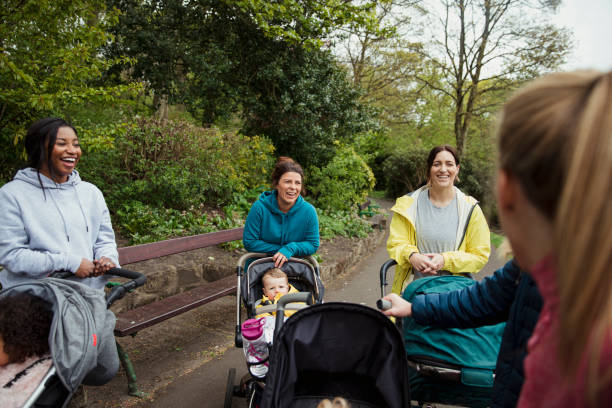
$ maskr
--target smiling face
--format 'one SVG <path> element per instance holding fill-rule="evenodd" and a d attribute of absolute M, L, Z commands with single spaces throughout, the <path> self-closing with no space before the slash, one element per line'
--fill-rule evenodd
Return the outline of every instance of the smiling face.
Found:
<path fill-rule="evenodd" d="M 67 181 L 69 176 L 75 168 L 80 158 L 82 153 L 78 138 L 75 132 L 69 127 L 60 127 L 57 132 L 57 136 L 52 148 L 50 160 L 50 164 L 53 169 L 53 177 L 51 177 L 51 173 L 48 168 L 46 163 L 43 164 L 40 170 L 43 174 L 59 183 L 63 183 Z"/>
<path fill-rule="evenodd" d="M 271 300 L 274 300 L 278 294 L 282 295 L 287 294 L 289 289 L 287 277 L 280 277 L 276 278 L 271 276 L 264 276 L 262 280 L 263 286 L 263 294 Z"/>
<path fill-rule="evenodd" d="M 276 186 L 278 204 L 281 211 L 286 212 L 290 210 L 295 203 L 300 194 L 302 187 L 302 178 L 300 174 L 296 172 L 285 172 L 280 178 Z"/>
<path fill-rule="evenodd" d="M 443 150 L 437 153 L 429 170 L 429 182 L 433 188 L 445 188 L 452 187 L 459 171 L 459 167 L 456 163 L 454 156 L 448 151 Z"/>

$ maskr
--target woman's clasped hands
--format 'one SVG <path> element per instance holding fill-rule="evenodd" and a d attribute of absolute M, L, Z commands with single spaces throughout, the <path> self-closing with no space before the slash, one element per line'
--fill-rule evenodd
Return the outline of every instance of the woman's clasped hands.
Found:
<path fill-rule="evenodd" d="M 445 261 L 443 255 L 436 253 L 422 253 L 415 252 L 410 255 L 409 260 L 413 268 L 424 274 L 434 275 L 444 267 Z"/>

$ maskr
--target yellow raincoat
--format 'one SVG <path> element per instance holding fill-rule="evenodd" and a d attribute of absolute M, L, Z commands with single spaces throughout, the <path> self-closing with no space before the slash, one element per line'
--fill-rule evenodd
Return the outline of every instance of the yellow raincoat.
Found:
<path fill-rule="evenodd" d="M 444 269 L 454 274 L 479 272 L 486 263 L 490 254 L 490 232 L 484 215 L 475 198 L 466 195 L 456 188 L 459 219 L 459 226 L 456 237 L 455 251 L 443 252 L 444 262 Z M 390 235 L 387 242 L 387 249 L 390 257 L 398 263 L 395 270 L 392 292 L 400 294 L 408 282 L 413 268 L 408 259 L 412 253 L 418 252 L 415 224 L 418 196 L 430 187 L 425 186 L 413 192 L 397 199 L 395 204 L 391 209 L 393 215 L 390 227 Z"/>

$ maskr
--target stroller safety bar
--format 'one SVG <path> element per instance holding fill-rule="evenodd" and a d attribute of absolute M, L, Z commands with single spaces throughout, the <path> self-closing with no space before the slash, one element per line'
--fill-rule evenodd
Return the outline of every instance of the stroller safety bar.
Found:
<path fill-rule="evenodd" d="M 277 315 L 283 316 L 287 305 L 290 303 L 305 303 L 308 305 L 313 305 L 313 295 L 309 292 L 299 292 L 297 293 L 290 293 L 283 296 L 277 301 Z M 275 338 L 282 326 L 284 319 L 276 319 L 274 333 Z"/>
<path fill-rule="evenodd" d="M 271 305 L 267 305 L 263 306 L 257 308 L 257 314 L 272 313 L 276 312 L 277 308 L 275 304 Z M 308 307 L 308 305 L 301 303 L 291 303 L 286 306 L 284 310 L 300 310 L 304 308 Z"/>
<path fill-rule="evenodd" d="M 109 307 L 116 301 L 124 297 L 126 293 L 131 291 L 136 288 L 142 286 L 146 283 L 146 276 L 141 273 L 121 268 L 111 268 L 105 275 L 112 275 L 129 279 L 130 281 L 114 287 L 111 289 L 106 299 L 107 307 Z M 75 276 L 72 272 L 63 270 L 53 272 L 48 276 L 55 278 L 64 279 Z"/>

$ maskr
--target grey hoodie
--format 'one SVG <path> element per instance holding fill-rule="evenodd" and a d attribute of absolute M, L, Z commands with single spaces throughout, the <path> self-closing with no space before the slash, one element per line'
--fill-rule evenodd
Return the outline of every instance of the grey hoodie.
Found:
<path fill-rule="evenodd" d="M 108 209 L 101 191 L 90 183 L 82 181 L 77 171 L 73 171 L 67 182 L 58 184 L 40 173 L 40 178 L 44 187 L 44 195 L 39 182 L 36 169 L 27 168 L 17 172 L 13 180 L 0 188 L 0 263 L 4 268 L 0 273 L 0 283 L 6 288 L 25 280 L 43 278 L 53 271 L 62 270 L 76 272 L 83 258 L 90 260 L 98 259 L 103 256 L 108 257 L 119 267 L 118 254 Z M 73 278 L 91 287 L 99 289 L 103 288 L 107 278 L 104 276 L 84 279 Z"/>

